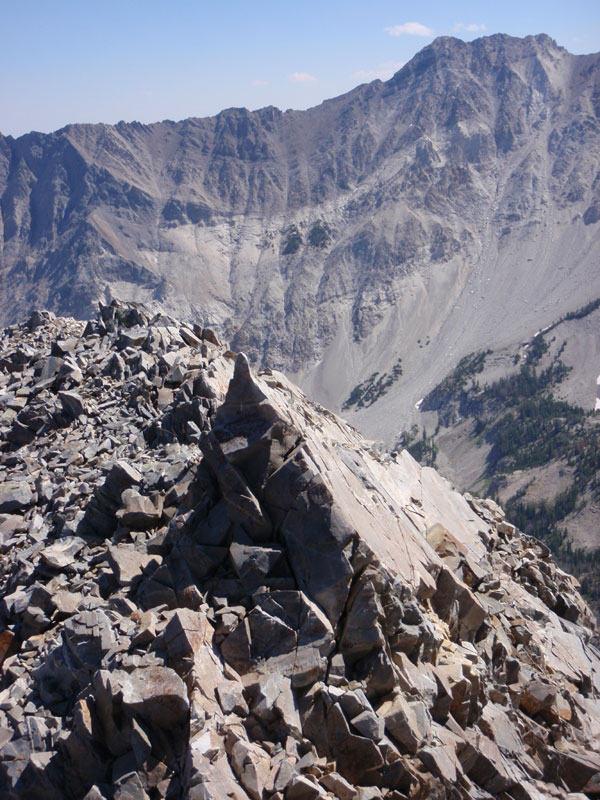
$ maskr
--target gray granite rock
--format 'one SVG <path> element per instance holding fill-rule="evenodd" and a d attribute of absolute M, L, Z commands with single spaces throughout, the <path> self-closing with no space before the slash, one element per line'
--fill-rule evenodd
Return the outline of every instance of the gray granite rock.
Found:
<path fill-rule="evenodd" d="M 553 564 L 546 549 L 509 525 L 496 503 L 459 496 L 431 470 L 423 470 L 406 454 L 384 460 L 337 417 L 310 403 L 284 376 L 270 370 L 256 377 L 243 355 L 236 358 L 210 336 L 137 305 L 114 302 L 89 324 L 42 315 L 0 337 L 0 496 L 6 504 L 0 512 L 0 787 L 11 796 L 74 798 L 255 798 L 324 797 L 328 791 L 343 799 L 432 796 L 479 800 L 492 796 L 565 799 L 569 794 L 597 795 L 600 671 L 591 617 L 572 580 Z"/>

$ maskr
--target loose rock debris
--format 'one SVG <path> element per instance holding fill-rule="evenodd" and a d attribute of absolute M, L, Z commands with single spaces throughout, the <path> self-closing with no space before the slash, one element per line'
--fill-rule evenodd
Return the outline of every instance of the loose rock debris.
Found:
<path fill-rule="evenodd" d="M 88 324 L 42 312 L 0 333 L 0 679 L 0 798 L 252 800 L 453 798 L 533 800 L 600 796 L 600 661 L 592 616 L 577 591 L 577 582 L 555 566 L 545 545 L 518 533 L 494 502 L 456 494 L 434 470 L 420 467 L 408 454 L 381 457 L 345 422 L 308 400 L 283 375 L 268 370 L 254 376 L 244 355 L 235 355 L 210 331 L 184 324 L 140 306 L 112 301 Z"/>

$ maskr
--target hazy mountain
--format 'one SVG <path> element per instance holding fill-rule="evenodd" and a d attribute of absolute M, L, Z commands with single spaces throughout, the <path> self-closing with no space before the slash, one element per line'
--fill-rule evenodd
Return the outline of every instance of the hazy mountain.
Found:
<path fill-rule="evenodd" d="M 10 322 L 41 306 L 80 317 L 90 316 L 97 298 L 158 299 L 181 316 L 212 324 L 255 360 L 291 371 L 315 397 L 339 408 L 359 383 L 379 400 L 352 418 L 367 434 L 390 439 L 411 423 L 415 405 L 465 354 L 489 347 L 509 347 L 600 293 L 598 221 L 600 217 L 600 55 L 572 56 L 544 34 L 520 39 L 496 35 L 468 43 L 448 37 L 435 40 L 387 82 L 375 81 L 307 111 L 229 109 L 212 118 L 152 124 L 71 125 L 53 134 L 0 138 L 2 322 Z"/>

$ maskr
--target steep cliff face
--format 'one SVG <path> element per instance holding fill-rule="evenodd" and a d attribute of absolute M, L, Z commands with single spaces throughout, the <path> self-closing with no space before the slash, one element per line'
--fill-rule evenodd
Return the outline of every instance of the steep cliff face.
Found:
<path fill-rule="evenodd" d="M 421 468 L 406 452 L 382 459 L 340 418 L 309 401 L 283 374 L 269 369 L 254 376 L 245 357 L 220 344 L 214 333 L 136 306 L 111 304 L 88 324 L 41 313 L 0 333 L 0 405 L 0 790 L 6 798 L 124 799 L 128 797 L 261 800 L 400 800 L 407 798 L 534 800 L 598 797 L 600 773 L 600 663 L 593 622 L 572 578 L 557 568 L 544 545 L 519 533 L 495 503 L 457 494 L 433 469 Z"/>
<path fill-rule="evenodd" d="M 291 371 L 316 395 L 339 407 L 355 386 L 376 371 L 387 374 L 401 357 L 403 372 L 393 389 L 390 413 L 411 406 L 445 375 L 449 361 L 487 345 L 512 343 L 600 293 L 597 260 L 600 180 L 598 176 L 600 71 L 598 56 L 572 56 L 544 35 L 522 39 L 497 35 L 467 43 L 451 38 L 437 39 L 386 83 L 376 81 L 305 112 L 229 109 L 210 119 L 191 119 L 176 123 L 70 126 L 56 133 L 0 139 L 1 305 L 4 322 L 15 320 L 36 306 L 90 317 L 95 299 L 111 295 L 134 299 L 158 299 L 184 317 L 216 325 L 255 361 Z"/>

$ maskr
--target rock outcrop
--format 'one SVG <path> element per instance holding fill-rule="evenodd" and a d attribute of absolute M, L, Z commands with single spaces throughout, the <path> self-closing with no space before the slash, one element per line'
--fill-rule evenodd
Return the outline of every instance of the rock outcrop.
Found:
<path fill-rule="evenodd" d="M 157 798 L 268 800 L 445 798 L 523 800 L 600 796 L 600 655 L 594 643 L 594 624 L 573 580 L 554 565 L 544 544 L 521 535 L 492 501 L 459 495 L 432 469 L 422 468 L 404 451 L 395 457 L 377 455 L 355 430 L 305 396 L 281 374 L 267 369 L 254 376 L 243 353 L 235 355 L 211 333 L 137 306 L 113 303 L 87 324 L 41 312 L 0 335 L 0 533 L 2 597 L 0 605 L 0 795 L 4 798 L 114 799 Z"/>

